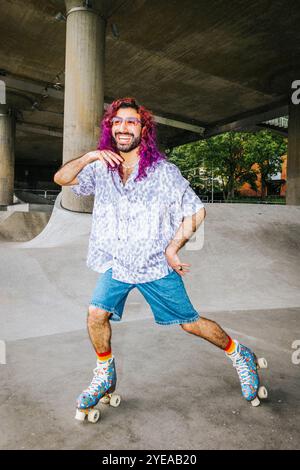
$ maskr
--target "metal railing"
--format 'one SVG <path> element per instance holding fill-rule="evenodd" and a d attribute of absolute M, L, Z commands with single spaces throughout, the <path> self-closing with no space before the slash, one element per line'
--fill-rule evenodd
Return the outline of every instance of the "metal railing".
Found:
<path fill-rule="evenodd" d="M 15 188 L 15 192 L 25 192 L 40 196 L 41 196 L 49 201 L 54 202 L 57 196 L 60 192 L 60 190 L 47 190 L 41 189 L 19 188 Z"/>
<path fill-rule="evenodd" d="M 267 199 L 262 199 L 264 200 L 249 197 L 248 199 L 236 198 L 238 199 L 231 199 L 227 200 L 221 199 L 215 199 L 215 198 L 212 200 L 208 198 L 205 202 L 203 197 L 199 196 L 202 201 L 202 202 L 215 203 L 222 203 L 227 204 L 225 203 L 246 204 L 286 204 L 285 198 L 283 197 L 281 198 L 277 196 L 268 196 Z"/>
<path fill-rule="evenodd" d="M 268 124 L 272 126 L 288 129 L 288 116 L 283 116 L 285 117 L 281 117 L 273 119 L 268 121 L 264 121 L 264 124 Z"/>

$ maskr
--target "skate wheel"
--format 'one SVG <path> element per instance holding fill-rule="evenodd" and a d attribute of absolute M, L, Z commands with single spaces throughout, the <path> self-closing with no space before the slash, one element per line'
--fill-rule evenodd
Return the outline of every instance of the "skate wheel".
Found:
<path fill-rule="evenodd" d="M 88 421 L 92 423 L 96 423 L 99 420 L 100 416 L 100 411 L 97 409 L 93 409 L 88 412 Z"/>
<path fill-rule="evenodd" d="M 79 421 L 84 421 L 85 417 L 86 417 L 86 413 L 78 409 L 76 410 L 75 419 Z"/>
<path fill-rule="evenodd" d="M 268 393 L 266 387 L 262 386 L 260 388 L 259 386 L 258 393 L 258 397 L 261 399 L 266 399 L 268 397 Z"/>
<path fill-rule="evenodd" d="M 120 405 L 121 399 L 120 395 L 116 394 L 113 393 L 110 398 L 110 406 L 114 407 L 118 407 Z"/>
<path fill-rule="evenodd" d="M 262 368 L 267 368 L 268 366 L 267 360 L 264 358 L 259 358 L 257 362 L 259 368 L 264 369 Z"/>
<path fill-rule="evenodd" d="M 251 401 L 251 405 L 254 407 L 256 407 L 260 405 L 260 401 L 257 396 L 255 399 Z"/>
<path fill-rule="evenodd" d="M 108 404 L 110 403 L 110 399 L 109 395 L 104 395 L 100 400 L 100 402 L 104 404 Z"/>

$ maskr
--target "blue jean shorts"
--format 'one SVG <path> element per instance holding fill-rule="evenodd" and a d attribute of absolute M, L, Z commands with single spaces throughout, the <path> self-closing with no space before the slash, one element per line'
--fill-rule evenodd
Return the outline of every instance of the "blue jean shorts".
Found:
<path fill-rule="evenodd" d="M 181 276 L 174 270 L 164 277 L 150 282 L 132 284 L 119 281 L 112 278 L 112 270 L 111 268 L 100 276 L 92 296 L 91 305 L 98 307 L 112 313 L 110 320 L 117 321 L 121 320 L 126 300 L 129 293 L 135 286 L 144 297 L 153 312 L 156 323 L 162 325 L 179 324 L 195 322 L 200 316 L 191 303 L 187 293 Z"/>

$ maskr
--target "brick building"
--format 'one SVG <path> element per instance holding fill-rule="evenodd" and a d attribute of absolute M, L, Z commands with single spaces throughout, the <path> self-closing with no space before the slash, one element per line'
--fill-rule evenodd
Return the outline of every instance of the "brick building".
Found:
<path fill-rule="evenodd" d="M 286 193 L 287 168 L 287 155 L 283 155 L 282 158 L 281 172 L 271 177 L 266 189 L 264 196 L 271 195 L 276 195 L 284 197 Z M 261 196 L 261 176 L 258 172 L 256 182 L 258 190 L 256 191 L 252 189 L 249 183 L 243 184 L 239 191 L 240 196 L 244 196 L 253 197 Z M 258 171 L 258 165 L 254 164 L 251 168 Z"/>

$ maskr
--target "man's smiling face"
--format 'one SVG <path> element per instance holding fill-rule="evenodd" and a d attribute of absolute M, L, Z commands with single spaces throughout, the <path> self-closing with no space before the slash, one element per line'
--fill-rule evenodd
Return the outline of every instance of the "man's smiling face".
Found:
<path fill-rule="evenodd" d="M 140 116 L 134 108 L 122 108 L 117 111 L 117 113 L 113 119 L 112 128 L 112 136 L 114 141 L 119 151 L 126 153 L 131 151 L 138 147 L 141 141 L 141 133 L 142 127 L 140 121 Z M 120 118 L 118 123 L 118 118 Z"/>

